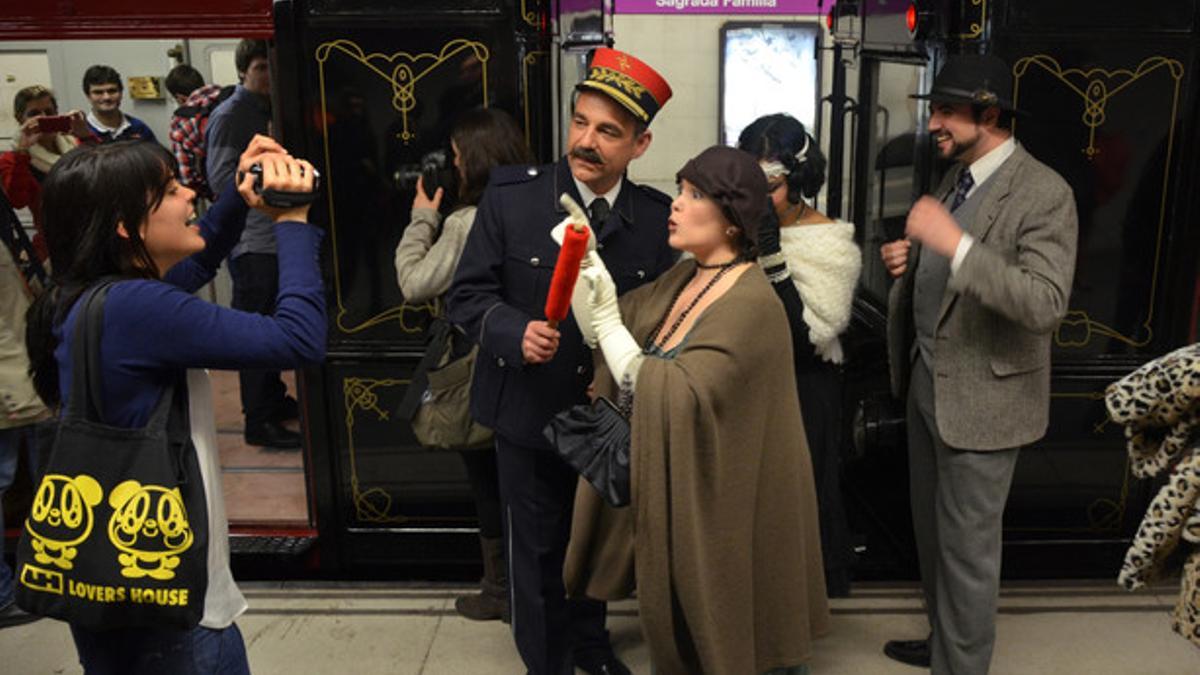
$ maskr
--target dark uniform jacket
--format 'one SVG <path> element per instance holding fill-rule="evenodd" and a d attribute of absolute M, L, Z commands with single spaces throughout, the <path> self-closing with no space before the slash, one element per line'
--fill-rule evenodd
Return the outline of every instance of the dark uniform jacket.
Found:
<path fill-rule="evenodd" d="M 559 248 L 549 233 L 567 214 L 558 199 L 564 191 L 581 202 L 565 158 L 555 164 L 541 167 L 501 167 L 494 170 L 479 207 L 448 297 L 448 316 L 481 345 L 470 396 L 472 417 L 511 441 L 534 445 L 545 445 L 542 430 L 554 414 L 586 399 L 586 388 L 593 376 L 591 352 L 585 344 L 572 315 L 560 324 L 561 340 L 554 358 L 546 364 L 525 364 L 521 345 L 528 321 L 545 319 L 544 308 Z M 677 255 L 667 245 L 670 198 L 661 192 L 626 180 L 605 224 L 594 223 L 600 254 L 614 279 L 619 294 L 653 280 L 672 266 Z"/>

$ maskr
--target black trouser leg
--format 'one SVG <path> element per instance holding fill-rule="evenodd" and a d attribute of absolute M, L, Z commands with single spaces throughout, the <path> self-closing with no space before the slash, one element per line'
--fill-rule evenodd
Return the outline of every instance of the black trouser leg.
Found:
<path fill-rule="evenodd" d="M 568 667 L 574 648 L 583 653 L 606 653 L 611 650 L 604 626 L 604 604 L 593 601 L 567 601 L 562 577 L 565 552 L 569 534 L 577 474 L 559 459 L 548 446 L 527 447 L 497 436 L 497 461 L 504 508 L 514 637 L 520 654 L 529 672 L 535 675 L 560 675 Z"/>
<path fill-rule="evenodd" d="M 467 450 L 460 452 L 472 490 L 476 506 L 481 537 L 492 539 L 500 538 L 503 534 L 503 522 L 499 483 L 499 478 L 495 447 L 490 448 Z"/>
<path fill-rule="evenodd" d="M 278 292 L 278 258 L 272 254 L 246 253 L 231 261 L 230 267 L 233 289 L 231 306 L 235 309 L 266 315 L 274 314 Z M 247 430 L 271 421 L 275 418 L 286 395 L 286 387 L 281 379 L 279 370 L 257 369 L 247 369 L 239 372 L 240 392 Z"/>

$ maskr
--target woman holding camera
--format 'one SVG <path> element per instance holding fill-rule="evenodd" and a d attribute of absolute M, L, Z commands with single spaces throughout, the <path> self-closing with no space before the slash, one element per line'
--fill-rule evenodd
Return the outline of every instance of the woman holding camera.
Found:
<path fill-rule="evenodd" d="M 72 387 L 72 342 L 80 315 L 78 298 L 99 281 L 116 277 L 104 300 L 100 358 L 104 425 L 126 428 L 144 427 L 167 385 L 186 386 L 192 440 L 203 480 L 208 522 L 207 581 L 202 620 L 194 629 L 144 627 L 98 631 L 71 625 L 80 660 L 86 673 L 249 673 L 246 651 L 235 621 L 247 605 L 230 572 L 227 528 L 207 368 L 291 367 L 318 362 L 324 355 L 326 323 L 324 293 L 317 263 L 321 231 L 305 222 L 308 206 L 281 209 L 267 206 L 255 190 L 251 166 L 262 165 L 262 188 L 304 193 L 312 189 L 313 171 L 306 161 L 293 159 L 272 139 L 256 135 L 240 158 L 239 170 L 247 173 L 194 225 L 194 192 L 178 183 L 174 157 L 159 144 L 122 142 L 80 148 L 67 154 L 50 170 L 44 185 L 44 217 L 54 283 L 30 308 L 27 340 L 36 390 L 47 404 L 63 409 Z M 273 317 L 238 311 L 207 303 L 192 294 L 209 281 L 239 238 L 249 205 L 274 218 L 280 266 L 278 304 Z"/>
<path fill-rule="evenodd" d="M 84 141 L 95 141 L 82 112 L 75 110 L 62 117 L 58 116 L 57 102 L 52 91 L 40 85 L 33 85 L 19 90 L 13 99 L 13 117 L 20 125 L 11 151 L 0 154 L 0 185 L 14 209 L 30 208 L 36 232 L 33 241 L 35 252 L 42 261 L 47 255 L 41 220 L 41 184 L 50 168 L 65 154 Z"/>
<path fill-rule="evenodd" d="M 419 179 L 410 222 L 396 250 L 395 263 L 398 283 L 406 301 L 416 303 L 440 299 L 450 287 L 491 170 L 496 166 L 531 163 L 531 157 L 522 133 L 510 115 L 496 108 L 468 110 L 457 122 L 451 134 L 451 145 L 458 182 L 457 206 L 442 224 L 439 210 L 446 190 L 437 185 L 431 198 L 426 191 L 434 187 Z M 480 593 L 458 598 L 454 606 L 461 615 L 472 620 L 510 620 L 507 570 L 503 548 L 503 537 L 498 474 L 494 447 L 461 451 L 476 503 L 484 570 Z"/>

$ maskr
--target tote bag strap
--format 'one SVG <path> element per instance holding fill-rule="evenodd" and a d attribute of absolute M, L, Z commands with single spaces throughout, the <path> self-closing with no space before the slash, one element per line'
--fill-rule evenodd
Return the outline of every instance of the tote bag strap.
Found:
<path fill-rule="evenodd" d="M 430 331 L 430 339 L 424 355 L 414 371 L 398 410 L 401 419 L 412 420 L 420 405 L 422 397 L 428 386 L 428 372 L 439 365 L 442 358 L 445 354 L 450 337 L 454 329 L 451 323 L 443 318 L 438 318 L 433 321 Z"/>
<path fill-rule="evenodd" d="M 83 419 L 98 422 L 103 421 L 103 395 L 100 362 L 100 346 L 103 329 L 104 308 L 107 292 L 117 278 L 111 277 L 103 279 L 86 290 L 78 300 L 79 308 L 71 344 L 72 374 L 71 395 L 64 414 L 66 418 Z"/>

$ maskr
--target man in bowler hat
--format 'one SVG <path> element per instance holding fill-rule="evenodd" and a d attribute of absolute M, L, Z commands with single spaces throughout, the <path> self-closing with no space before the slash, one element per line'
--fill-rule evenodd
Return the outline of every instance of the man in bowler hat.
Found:
<path fill-rule="evenodd" d="M 991 55 L 950 56 L 925 98 L 931 102 L 928 128 L 940 156 L 957 161 L 934 196 L 920 197 L 908 214 L 904 239 L 882 245 L 881 256 L 895 281 L 889 296 L 888 341 L 893 393 L 906 399 L 911 502 L 923 589 L 931 630 L 928 640 L 888 641 L 884 653 L 898 661 L 931 668 L 935 675 L 981 675 L 988 671 L 993 648 L 1000 573 L 1002 517 L 1020 447 L 1041 439 L 1048 426 L 1051 336 L 1067 311 L 1076 258 L 1077 218 L 1073 191 L 1057 173 L 1034 158 L 1013 137 L 1013 78 L 1005 62 Z"/>
<path fill-rule="evenodd" d="M 657 190 L 632 183 L 624 175 L 629 163 L 643 154 L 651 144 L 650 120 L 672 94 L 669 85 L 651 68 L 630 55 L 610 49 L 594 50 L 585 80 L 578 85 L 569 129 L 566 156 L 548 167 L 497 167 L 483 196 L 448 298 L 448 317 L 479 342 L 480 350 L 471 391 L 472 417 L 495 431 L 510 578 L 513 631 L 518 650 L 530 674 L 560 675 L 576 666 L 593 675 L 630 673 L 613 654 L 605 627 L 605 604 L 585 599 L 566 600 L 562 576 L 577 474 L 561 460 L 542 434 L 552 415 L 587 400 L 586 390 L 593 377 L 592 356 L 572 316 L 553 329 L 545 320 L 544 307 L 559 248 L 550 231 L 568 214 L 558 199 L 565 192 L 587 209 L 600 254 L 622 293 L 654 279 L 673 264 L 675 256 L 667 244 L 670 198 Z"/>

